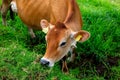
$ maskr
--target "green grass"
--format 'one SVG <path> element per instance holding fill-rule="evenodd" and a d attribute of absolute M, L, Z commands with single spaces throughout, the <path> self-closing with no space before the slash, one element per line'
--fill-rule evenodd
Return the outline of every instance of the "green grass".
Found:
<path fill-rule="evenodd" d="M 21 21 L 17 15 L 14 21 L 10 20 L 9 15 L 8 13 L 8 17 L 7 20 L 8 26 L 6 27 L 2 25 L 2 21 L 0 17 L 0 80 L 2 79 L 13 80 L 30 80 L 28 79 L 35 80 L 37 79 L 42 80 L 52 80 L 56 79 L 61 80 L 106 80 L 104 79 L 111 80 L 119 80 L 120 78 L 120 60 L 119 62 L 120 56 L 120 5 L 119 0 L 77 0 L 78 4 L 79 4 L 82 15 L 83 21 L 84 22 L 83 29 L 88 31 L 92 34 L 91 35 L 90 39 L 84 43 L 78 43 L 77 46 L 78 46 L 76 50 L 78 54 L 75 61 L 72 65 L 68 62 L 69 70 L 69 74 L 66 74 L 62 73 L 59 63 L 58 61 L 53 68 L 43 67 L 45 66 L 40 65 L 39 61 L 45 52 L 46 45 L 45 42 L 44 38 L 45 34 L 44 33 L 40 31 L 36 31 L 37 39 L 32 43 L 36 43 L 32 45 L 31 41 L 27 28 Z"/>
<path fill-rule="evenodd" d="M 3 2 L 0 0 L 0 4 Z"/>

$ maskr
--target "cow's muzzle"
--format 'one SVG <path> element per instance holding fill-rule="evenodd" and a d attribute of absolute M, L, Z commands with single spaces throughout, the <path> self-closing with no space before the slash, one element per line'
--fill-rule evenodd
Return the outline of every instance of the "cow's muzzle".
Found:
<path fill-rule="evenodd" d="M 53 67 L 54 65 L 55 64 L 51 61 L 45 58 L 41 58 L 40 63 L 43 65 L 50 66 L 48 67 Z"/>
<path fill-rule="evenodd" d="M 46 60 L 42 58 L 41 61 L 40 59 L 41 64 L 48 66 L 49 65 L 49 61 Z"/>

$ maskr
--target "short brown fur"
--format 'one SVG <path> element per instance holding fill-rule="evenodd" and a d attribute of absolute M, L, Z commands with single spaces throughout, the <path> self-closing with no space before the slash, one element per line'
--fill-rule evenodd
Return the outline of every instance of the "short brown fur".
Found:
<path fill-rule="evenodd" d="M 59 3 L 58 0 L 44 0 L 46 1 L 40 0 L 28 0 L 30 1 L 26 0 L 28 1 L 24 0 L 16 0 L 18 10 L 18 14 L 22 20 L 26 25 L 29 25 L 27 26 L 34 29 L 38 29 L 42 30 L 41 29 L 40 23 L 39 25 L 41 19 L 45 19 L 49 21 L 50 21 L 50 23 L 54 24 L 58 21 L 63 22 L 65 21 L 66 25 L 70 27 L 68 28 L 72 28 L 72 30 L 77 31 L 81 29 L 82 25 L 82 21 L 80 12 L 78 6 L 75 1 L 76 0 L 59 0 Z"/>

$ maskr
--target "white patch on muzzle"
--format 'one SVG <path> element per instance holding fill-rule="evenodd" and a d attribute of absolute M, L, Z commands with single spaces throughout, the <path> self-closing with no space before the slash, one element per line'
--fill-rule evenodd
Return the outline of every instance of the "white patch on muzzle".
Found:
<path fill-rule="evenodd" d="M 14 1 L 12 1 L 10 5 L 13 12 L 17 13 L 17 9 L 16 2 Z"/>
<path fill-rule="evenodd" d="M 54 66 L 54 62 L 43 57 L 44 58 L 40 58 L 49 62 L 49 65 L 47 66 L 52 67 Z"/>

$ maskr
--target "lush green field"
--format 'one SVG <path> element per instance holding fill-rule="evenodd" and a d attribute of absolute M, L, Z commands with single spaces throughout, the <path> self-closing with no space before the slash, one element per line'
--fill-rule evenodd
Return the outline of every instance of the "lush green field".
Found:
<path fill-rule="evenodd" d="M 14 21 L 13 21 L 9 18 L 9 14 L 8 13 L 7 20 L 8 26 L 6 27 L 2 25 L 2 21 L 0 16 L 0 79 L 7 80 L 119 80 L 120 78 L 120 1 L 118 0 L 77 0 L 78 4 L 79 4 L 82 15 L 83 21 L 84 22 L 83 29 L 88 31 L 92 34 L 91 35 L 90 39 L 84 43 L 78 43 L 77 46 L 78 46 L 76 50 L 78 54 L 74 63 L 68 63 L 69 69 L 69 74 L 65 74 L 61 72 L 61 67 L 58 61 L 53 68 L 50 68 L 42 66 L 39 62 L 40 59 L 43 55 L 45 51 L 46 46 L 44 38 L 44 33 L 40 31 L 36 31 L 37 36 L 36 40 L 32 41 L 28 33 L 27 27 L 22 23 L 18 16 L 16 16 Z"/>

